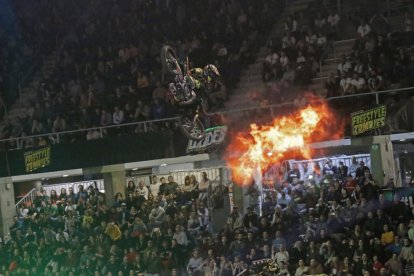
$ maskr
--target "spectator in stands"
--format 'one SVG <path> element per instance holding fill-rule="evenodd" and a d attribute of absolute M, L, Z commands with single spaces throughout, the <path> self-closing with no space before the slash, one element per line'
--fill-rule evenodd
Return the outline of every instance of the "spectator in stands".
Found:
<path fill-rule="evenodd" d="M 365 39 L 367 36 L 371 31 L 371 26 L 367 23 L 365 19 L 361 19 L 360 24 L 358 27 L 357 32 L 361 40 Z"/>
<path fill-rule="evenodd" d="M 383 79 L 381 75 L 378 75 L 376 71 L 371 71 L 370 74 L 368 81 L 368 87 L 370 90 L 371 91 L 380 91 L 385 89 L 383 88 L 385 88 Z"/>
<path fill-rule="evenodd" d="M 366 83 L 364 78 L 357 73 L 354 73 L 351 82 L 351 91 L 353 91 L 353 93 L 360 93 L 365 92 L 366 88 Z"/>

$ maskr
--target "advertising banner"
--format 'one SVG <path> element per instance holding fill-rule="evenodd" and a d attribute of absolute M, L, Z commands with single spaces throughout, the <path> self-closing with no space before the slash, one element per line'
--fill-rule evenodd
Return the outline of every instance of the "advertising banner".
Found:
<path fill-rule="evenodd" d="M 362 110 L 355 112 L 351 114 L 352 130 L 352 135 L 355 136 L 365 133 L 369 131 L 377 129 L 385 126 L 386 118 L 386 105 L 381 105 L 368 110 Z"/>
<path fill-rule="evenodd" d="M 26 172 L 31 172 L 36 170 L 40 168 L 48 166 L 51 162 L 51 148 L 50 146 L 38 149 L 29 151 L 24 153 L 25 169 Z"/>
<path fill-rule="evenodd" d="M 206 133 L 205 138 L 199 141 L 189 140 L 187 147 L 187 153 L 196 153 L 205 152 L 217 145 L 223 143 L 227 131 L 227 127 L 225 126 L 215 126 L 217 127 L 210 128 L 205 130 Z"/>

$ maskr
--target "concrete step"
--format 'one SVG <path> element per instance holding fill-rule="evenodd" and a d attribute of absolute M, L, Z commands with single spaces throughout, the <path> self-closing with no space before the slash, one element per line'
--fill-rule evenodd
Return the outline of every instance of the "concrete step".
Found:
<path fill-rule="evenodd" d="M 263 68 L 263 63 L 259 62 L 254 62 L 256 63 L 251 64 L 248 69 L 250 71 L 256 71 L 260 70 L 260 72 Z"/>
<path fill-rule="evenodd" d="M 228 107 L 247 107 L 253 104 L 256 105 L 261 101 L 263 92 L 265 88 L 265 86 L 262 80 L 262 75 L 263 63 L 269 51 L 266 46 L 261 47 L 256 56 L 256 61 L 247 68 L 241 73 L 241 76 L 235 92 L 225 104 Z M 278 22 L 274 24 L 273 29 L 270 33 L 269 37 L 275 36 L 280 37 L 283 33 L 283 26 L 288 16 L 308 7 L 309 3 L 311 3 L 315 0 L 296 0 L 289 3 L 282 15 L 279 18 Z"/>
<path fill-rule="evenodd" d="M 25 113 L 26 115 L 27 110 L 28 109 L 24 107 L 20 107 L 18 108 L 14 108 L 8 112 L 8 116 L 11 118 L 13 118 L 24 115 Z"/>
<path fill-rule="evenodd" d="M 252 82 L 261 81 L 262 79 L 261 70 L 259 71 L 254 71 L 250 73 L 252 74 L 247 74 L 247 73 L 240 79 L 240 83 L 248 82 L 248 83 Z"/>
<path fill-rule="evenodd" d="M 256 81 L 258 82 L 254 82 L 238 85 L 236 92 L 237 90 L 239 94 L 240 92 L 241 94 L 247 91 L 256 90 L 262 87 L 263 83 L 262 81 Z"/>

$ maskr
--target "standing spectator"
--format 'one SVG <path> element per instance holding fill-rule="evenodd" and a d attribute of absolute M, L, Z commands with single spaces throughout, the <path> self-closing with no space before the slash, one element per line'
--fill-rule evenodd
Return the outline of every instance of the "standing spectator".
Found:
<path fill-rule="evenodd" d="M 211 183 L 209 178 L 208 177 L 206 172 L 202 172 L 202 177 L 198 185 L 199 199 L 204 202 L 206 202 L 207 197 L 209 188 L 210 188 Z"/>
<path fill-rule="evenodd" d="M 149 187 L 150 192 L 154 197 L 158 195 L 160 192 L 160 188 L 161 184 L 162 183 L 158 182 L 157 176 L 153 175 L 151 179 L 152 179 L 151 183 Z"/>

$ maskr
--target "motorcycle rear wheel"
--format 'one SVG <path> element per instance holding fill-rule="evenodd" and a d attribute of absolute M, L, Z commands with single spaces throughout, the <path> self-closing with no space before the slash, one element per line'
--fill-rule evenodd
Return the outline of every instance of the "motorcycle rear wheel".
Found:
<path fill-rule="evenodd" d="M 186 137 L 192 140 L 199 141 L 205 138 L 205 128 L 203 124 L 199 118 L 194 118 L 193 116 L 183 115 L 178 118 L 178 123 L 181 130 Z"/>

